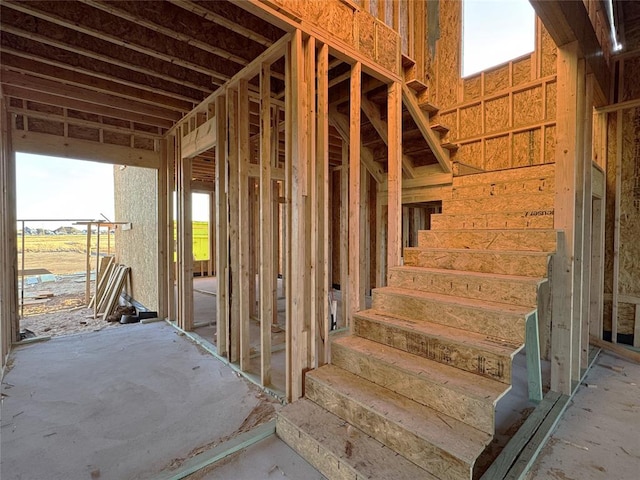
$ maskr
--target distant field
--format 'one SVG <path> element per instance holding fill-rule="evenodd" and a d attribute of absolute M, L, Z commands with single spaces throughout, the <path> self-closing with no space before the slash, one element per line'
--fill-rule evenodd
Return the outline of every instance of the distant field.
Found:
<path fill-rule="evenodd" d="M 86 254 L 87 240 L 84 234 L 73 235 L 25 235 L 24 241 L 25 257 L 25 269 L 44 268 L 55 274 L 68 274 L 86 271 Z M 106 233 L 100 235 L 100 253 L 107 253 L 108 238 Z M 18 237 L 18 268 L 22 268 L 22 237 Z M 97 235 L 93 234 L 91 240 L 91 249 L 94 256 L 97 248 Z M 112 234 L 110 239 L 111 253 L 114 253 L 115 243 L 114 237 Z M 90 262 L 95 269 L 95 255 Z"/>

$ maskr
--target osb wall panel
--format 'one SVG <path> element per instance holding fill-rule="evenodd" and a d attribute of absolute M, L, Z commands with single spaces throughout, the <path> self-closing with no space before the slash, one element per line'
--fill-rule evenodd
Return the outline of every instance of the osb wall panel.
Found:
<path fill-rule="evenodd" d="M 51 121 L 37 118 L 27 118 L 27 129 L 33 132 L 49 134 L 61 136 L 64 135 L 64 124 L 60 122 Z"/>
<path fill-rule="evenodd" d="M 553 163 L 555 159 L 555 124 L 557 95 L 556 88 L 556 70 L 557 48 L 539 20 L 536 25 L 536 46 L 534 52 L 470 77 L 463 79 L 460 74 L 462 30 L 462 2 L 455 0 L 440 0 L 439 5 L 440 37 L 436 45 L 434 78 L 426 78 L 429 88 L 429 99 L 440 111 L 431 121 L 452 127 L 446 138 L 447 142 L 457 143 L 460 147 L 453 158 L 489 171 L 540 163 Z M 497 149 L 506 148 L 506 153 Z"/>
<path fill-rule="evenodd" d="M 75 125 L 70 123 L 68 126 L 68 137 L 99 142 L 100 140 L 100 133 L 98 129 L 89 128 Z"/>
<path fill-rule="evenodd" d="M 605 206 L 606 210 L 605 221 L 605 263 L 604 290 L 605 294 L 612 294 L 613 290 L 613 254 L 614 232 L 615 201 L 616 183 L 616 163 L 617 147 L 616 143 L 617 135 L 617 112 L 613 112 L 608 115 L 607 124 L 607 160 L 605 173 L 606 175 L 606 197 Z"/>
<path fill-rule="evenodd" d="M 128 167 L 121 170 L 119 166 L 114 166 L 114 173 L 115 217 L 117 221 L 131 222 L 133 227 L 129 230 L 116 229 L 116 256 L 117 262 L 129 266 L 131 270 L 132 297 L 150 310 L 157 310 L 158 306 L 157 233 L 157 170 L 132 167 Z"/>
<path fill-rule="evenodd" d="M 623 83 L 624 87 L 622 90 L 622 95 L 619 101 L 626 101 L 640 98 L 640 83 L 638 76 L 640 73 L 640 56 L 634 58 L 626 59 L 625 58 L 623 70 Z"/>

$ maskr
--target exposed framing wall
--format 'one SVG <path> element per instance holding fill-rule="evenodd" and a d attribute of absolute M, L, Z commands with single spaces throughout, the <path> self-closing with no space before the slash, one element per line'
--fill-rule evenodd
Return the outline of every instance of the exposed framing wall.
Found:
<path fill-rule="evenodd" d="M 446 126 L 451 130 L 442 140 L 461 145 L 454 158 L 467 164 L 487 170 L 494 170 L 554 162 L 554 155 L 556 115 L 556 64 L 557 48 L 540 21 L 536 18 L 536 40 L 534 52 L 480 73 L 463 79 L 461 75 L 462 41 L 462 2 L 445 0 L 440 2 L 440 37 L 437 42 L 432 67 L 432 76 L 426 80 L 429 86 L 429 100 L 440 109 L 434 121 Z"/>
<path fill-rule="evenodd" d="M 617 104 L 601 109 L 601 115 L 605 116 L 607 129 L 606 212 L 605 293 L 604 329 L 606 339 L 610 334 L 612 342 L 622 341 L 640 347 L 640 268 L 637 263 L 640 256 L 640 181 L 640 89 L 637 83 L 637 77 L 640 73 L 640 55 L 634 54 L 617 59 L 616 66 L 618 83 L 615 88 L 617 93 Z"/>

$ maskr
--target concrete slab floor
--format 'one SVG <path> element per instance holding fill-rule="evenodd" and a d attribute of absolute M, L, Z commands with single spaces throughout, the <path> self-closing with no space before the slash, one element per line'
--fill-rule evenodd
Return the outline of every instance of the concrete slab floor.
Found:
<path fill-rule="evenodd" d="M 2 382 L 0 479 L 4 480 L 19 479 L 134 479 L 157 478 L 159 473 L 179 466 L 184 458 L 200 450 L 221 442 L 273 415 L 279 404 L 238 376 L 227 366 L 202 350 L 166 323 L 137 324 L 113 330 L 55 338 L 47 342 L 15 348 L 10 357 L 10 366 Z"/>
<path fill-rule="evenodd" d="M 548 442 L 543 448 L 527 478 L 538 480 L 635 480 L 640 478 L 640 365 L 629 362 L 609 354 L 601 353 L 577 392 Z"/>

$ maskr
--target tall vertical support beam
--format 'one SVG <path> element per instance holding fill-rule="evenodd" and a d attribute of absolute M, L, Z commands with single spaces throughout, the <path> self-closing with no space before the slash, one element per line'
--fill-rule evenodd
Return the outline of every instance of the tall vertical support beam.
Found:
<path fill-rule="evenodd" d="M 350 85 L 350 121 L 349 144 L 349 287 L 348 292 L 350 309 L 346 319 L 347 325 L 351 326 L 351 316 L 356 312 L 364 308 L 364 297 L 361 291 L 360 265 L 361 247 L 361 226 L 362 222 L 360 206 L 361 172 L 360 147 L 361 107 L 360 103 L 361 97 L 361 87 L 362 67 L 359 61 L 351 66 Z"/>
<path fill-rule="evenodd" d="M 85 302 L 88 306 L 91 298 L 90 284 L 91 264 L 91 243 L 92 231 L 93 223 L 89 222 L 87 225 L 86 246 L 86 270 L 85 293 Z M 23 239 L 22 258 L 22 270 L 24 270 L 24 232 L 23 232 L 22 241 Z M 23 229 L 24 231 L 24 221 L 23 224 Z"/>
<path fill-rule="evenodd" d="M 167 150 L 166 205 L 166 228 L 165 233 L 167 249 L 167 254 L 165 260 L 167 273 L 165 289 L 167 293 L 167 309 L 166 318 L 172 321 L 177 320 L 176 299 L 176 273 L 174 255 L 176 249 L 174 209 L 174 193 L 176 190 L 176 174 L 175 170 L 176 162 L 176 139 L 174 135 L 167 136 Z"/>
<path fill-rule="evenodd" d="M 157 236 L 158 246 L 157 265 L 158 275 L 157 279 L 158 283 L 158 302 L 157 309 L 159 318 L 166 318 L 168 310 L 168 299 L 170 293 L 167 286 L 168 269 L 168 265 L 166 260 L 169 255 L 168 248 L 168 238 L 166 234 L 168 227 L 167 209 L 168 193 L 168 164 L 173 161 L 172 153 L 169 148 L 169 142 L 167 138 L 160 140 L 160 163 L 157 173 Z M 109 235 L 107 231 L 107 239 Z"/>
<path fill-rule="evenodd" d="M 581 281 L 581 313 L 580 364 L 582 368 L 588 364 L 589 346 L 590 313 L 592 257 L 592 230 L 593 226 L 592 211 L 593 203 L 592 180 L 593 148 L 592 150 L 593 134 L 594 76 L 590 74 L 586 76 L 585 89 L 585 95 L 581 97 L 584 104 L 582 123 L 583 140 L 582 159 L 581 166 L 583 170 L 583 182 L 584 188 L 583 201 L 582 232 L 583 236 L 582 247 L 582 257 L 583 261 Z"/>
<path fill-rule="evenodd" d="M 394 82 L 388 86 L 387 105 L 388 131 L 388 193 L 387 254 L 387 275 L 390 268 L 401 265 L 402 249 L 402 145 L 402 87 L 400 83 Z"/>
<path fill-rule="evenodd" d="M 551 358 L 551 390 L 569 395 L 573 389 L 572 383 L 574 364 L 573 340 L 575 335 L 573 318 L 574 278 L 573 272 L 574 232 L 576 217 L 576 179 L 577 151 L 578 85 L 579 63 L 577 41 L 558 48 L 557 80 L 558 84 L 556 167 L 556 192 L 554 218 L 554 227 L 564 233 L 558 236 L 559 244 L 554 260 L 552 281 L 553 285 Z"/>
<path fill-rule="evenodd" d="M 209 252 L 208 271 L 208 275 L 212 276 L 216 275 L 216 263 L 215 259 L 216 243 L 216 219 L 217 217 L 215 195 L 215 188 L 214 191 L 209 193 L 209 225 L 208 234 Z"/>
<path fill-rule="evenodd" d="M 620 256 L 621 216 L 622 171 L 623 151 L 623 110 L 618 110 L 616 117 L 616 147 L 615 170 L 615 191 L 614 214 L 613 251 L 613 274 L 612 297 L 611 330 L 611 339 L 612 343 L 617 343 L 618 332 L 619 298 Z"/>
<path fill-rule="evenodd" d="M 260 374 L 261 384 L 265 386 L 271 384 L 271 325 L 273 318 L 274 305 L 273 301 L 274 263 L 273 249 L 277 247 L 273 243 L 273 236 L 272 231 L 274 227 L 273 210 L 273 193 L 271 171 L 272 167 L 271 116 L 271 73 L 269 64 L 262 64 L 260 75 L 260 230 L 260 328 L 261 362 Z"/>
<path fill-rule="evenodd" d="M 7 110 L 6 100 L 0 89 L 0 285 L 2 289 L 2 295 L 0 295 L 0 328 L 1 356 L 0 363 L 4 367 L 12 342 L 18 340 L 19 327 L 18 306 L 17 275 L 17 251 L 16 186 L 15 153 L 12 148 L 11 133 L 11 118 Z"/>
<path fill-rule="evenodd" d="M 232 206 L 237 205 L 238 232 L 237 238 L 238 248 L 238 288 L 234 295 L 234 304 L 237 298 L 237 305 L 239 318 L 240 352 L 240 369 L 247 372 L 250 367 L 250 332 L 251 300 L 250 288 L 255 288 L 255 277 L 251 286 L 249 277 L 251 257 L 250 256 L 250 228 L 249 177 L 248 173 L 250 150 L 249 140 L 250 132 L 248 81 L 242 78 L 238 84 L 238 148 L 237 203 L 231 203 Z"/>
<path fill-rule="evenodd" d="M 315 300 L 312 305 L 312 318 L 315 318 L 315 323 L 318 333 L 316 337 L 317 365 L 327 364 L 329 357 L 329 318 L 328 305 L 329 271 L 329 212 L 328 208 L 329 194 L 329 134 L 328 107 L 329 101 L 328 94 L 328 46 L 324 44 L 319 48 L 317 62 L 317 101 L 316 124 L 316 157 L 313 165 L 316 174 L 311 176 L 314 187 L 311 204 L 314 211 L 314 227 L 311 233 L 314 244 L 314 264 L 312 269 L 315 273 L 312 278 Z"/>
<path fill-rule="evenodd" d="M 341 200 L 339 245 L 340 265 L 341 307 L 341 318 L 344 326 L 348 325 L 348 321 L 350 309 L 349 304 L 349 289 L 348 285 L 349 281 L 349 148 L 347 143 L 343 139 L 342 144 L 342 164 L 340 168 L 340 196 Z"/>
<path fill-rule="evenodd" d="M 238 363 L 240 359 L 241 327 L 239 297 L 240 299 L 239 250 L 239 174 L 239 155 L 238 148 L 239 144 L 240 116 L 237 90 L 229 88 L 227 92 L 227 104 L 229 123 L 227 150 L 228 187 L 229 221 L 228 235 L 230 240 L 230 290 L 229 294 L 230 306 L 229 351 L 229 361 Z"/>
<path fill-rule="evenodd" d="M 292 269 L 292 245 L 291 241 L 292 233 L 291 215 L 292 211 L 293 151 L 293 129 L 294 89 L 298 87 L 294 67 L 297 67 L 301 53 L 301 31 L 296 31 L 287 46 L 285 57 L 285 177 L 283 193 L 284 198 L 283 219 L 283 265 L 284 269 L 283 276 L 285 299 L 285 326 L 286 338 L 285 361 L 285 384 L 287 401 L 292 402 L 294 398 L 293 351 L 293 302 L 291 293 L 292 285 L 291 279 Z"/>
<path fill-rule="evenodd" d="M 303 178 L 304 184 L 303 198 L 304 206 L 304 230 L 302 234 L 307 261 L 301 267 L 308 269 L 308 273 L 304 280 L 303 313 L 304 324 L 303 331 L 304 346 L 306 350 L 302 356 L 303 370 L 314 368 L 317 362 L 318 328 L 312 307 L 317 301 L 315 288 L 316 260 L 315 239 L 313 234 L 315 227 L 314 202 L 314 193 L 316 178 L 316 44 L 314 36 L 310 36 L 303 42 L 304 66 L 304 86 L 306 95 L 304 99 L 304 121 L 306 125 L 305 150 L 306 154 L 302 163 L 304 174 Z"/>
<path fill-rule="evenodd" d="M 179 218 L 179 251 L 178 255 L 179 265 L 178 297 L 180 301 L 180 307 L 178 317 L 178 325 L 183 329 L 188 331 L 193 329 L 193 236 L 191 180 L 192 174 L 192 158 L 180 158 L 180 182 L 178 186 L 179 206 L 178 212 Z"/>
<path fill-rule="evenodd" d="M 227 181 L 227 150 L 226 146 L 227 132 L 227 118 L 226 95 L 219 95 L 215 101 L 216 132 L 215 159 L 215 187 L 216 209 L 216 267 L 217 279 L 216 314 L 217 321 L 216 328 L 216 346 L 218 354 L 222 356 L 228 356 L 229 308 L 229 259 Z"/>

